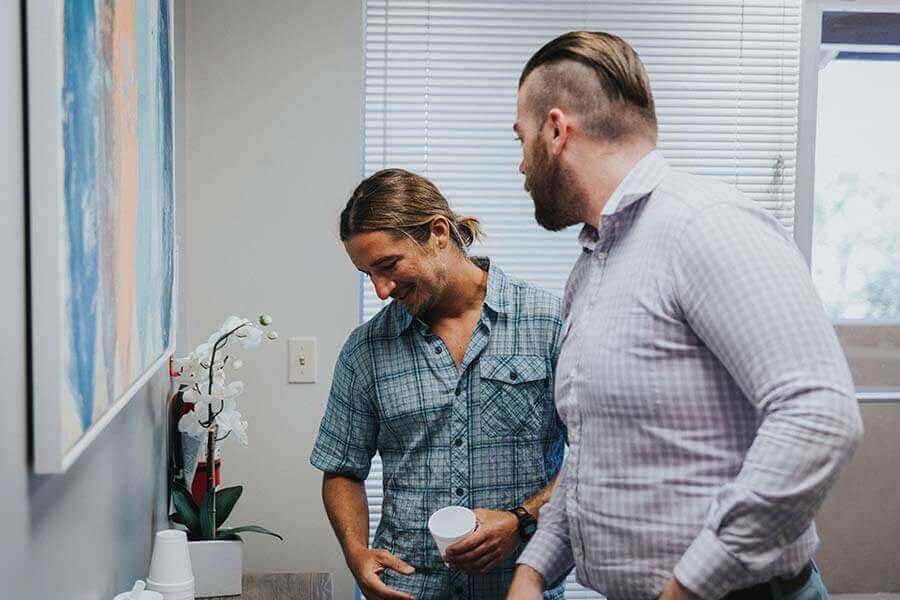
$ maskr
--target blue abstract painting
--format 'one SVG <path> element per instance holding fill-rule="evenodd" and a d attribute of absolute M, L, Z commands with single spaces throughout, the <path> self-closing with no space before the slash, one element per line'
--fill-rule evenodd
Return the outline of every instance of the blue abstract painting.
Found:
<path fill-rule="evenodd" d="M 30 202 L 40 205 L 32 225 L 32 239 L 56 250 L 32 252 L 33 294 L 43 293 L 34 308 L 35 467 L 39 471 L 63 471 L 152 373 L 164 363 L 171 350 L 175 280 L 174 207 L 172 176 L 172 82 L 169 0 L 58 0 L 56 18 L 60 40 L 54 55 L 36 60 L 36 69 L 54 62 L 61 79 L 52 87 L 29 67 L 29 93 L 56 93 L 55 115 L 33 115 L 34 108 L 54 109 L 54 102 L 36 102 L 29 119 L 48 118 L 55 126 L 40 125 L 31 156 L 32 179 L 53 175 L 59 179 L 59 186 L 35 186 Z M 29 31 L 40 27 L 29 14 Z M 57 297 L 45 298 L 49 290 Z"/>

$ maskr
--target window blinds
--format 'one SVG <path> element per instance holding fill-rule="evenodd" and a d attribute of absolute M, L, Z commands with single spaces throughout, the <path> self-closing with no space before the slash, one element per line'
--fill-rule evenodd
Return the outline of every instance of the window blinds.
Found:
<path fill-rule="evenodd" d="M 800 0 L 697 0 L 567 1 L 365 0 L 365 115 L 364 166 L 366 175 L 387 167 L 403 167 L 432 179 L 448 199 L 455 212 L 480 217 L 489 237 L 471 250 L 473 254 L 489 256 L 509 273 L 559 294 L 578 251 L 577 228 L 550 234 L 534 223 L 533 206 L 517 168 L 522 154 L 512 132 L 518 78 L 526 61 L 544 43 L 566 31 L 581 29 L 607 31 L 623 37 L 636 48 L 648 70 L 658 113 L 660 149 L 673 167 L 732 183 L 769 210 L 788 228 L 793 229 L 800 34 Z M 380 515 L 381 472 L 377 459 L 367 483 L 373 533 Z M 367 281 L 362 280 L 362 317 L 367 320 L 383 306 Z M 567 598 L 599 597 L 570 583 Z"/>

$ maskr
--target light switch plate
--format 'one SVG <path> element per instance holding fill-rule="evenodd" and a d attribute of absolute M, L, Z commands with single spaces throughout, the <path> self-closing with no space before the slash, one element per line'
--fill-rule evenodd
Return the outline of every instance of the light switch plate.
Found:
<path fill-rule="evenodd" d="M 289 383 L 312 383 L 316 382 L 316 366 L 317 362 L 316 349 L 316 338 L 289 338 L 288 343 L 289 365 Z"/>

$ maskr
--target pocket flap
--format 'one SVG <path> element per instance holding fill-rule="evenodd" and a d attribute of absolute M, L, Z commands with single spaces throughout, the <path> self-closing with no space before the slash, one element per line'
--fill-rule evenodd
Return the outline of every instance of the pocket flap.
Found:
<path fill-rule="evenodd" d="M 489 379 L 511 384 L 542 380 L 548 377 L 546 359 L 542 356 L 514 355 L 487 355 L 480 358 L 480 373 L 482 378 Z"/>

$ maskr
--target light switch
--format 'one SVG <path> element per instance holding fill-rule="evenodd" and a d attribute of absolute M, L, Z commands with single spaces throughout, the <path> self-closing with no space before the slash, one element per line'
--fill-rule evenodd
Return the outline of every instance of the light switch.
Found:
<path fill-rule="evenodd" d="M 288 341 L 289 365 L 289 383 L 316 383 L 316 338 L 290 338 Z"/>

